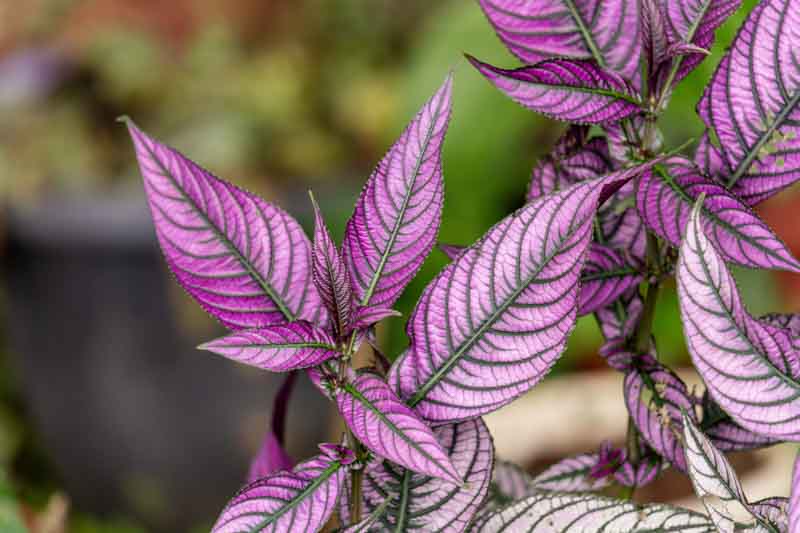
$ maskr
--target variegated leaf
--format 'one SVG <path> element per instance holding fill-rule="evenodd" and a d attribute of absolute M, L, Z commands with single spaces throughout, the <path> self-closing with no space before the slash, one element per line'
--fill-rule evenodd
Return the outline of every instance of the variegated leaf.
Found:
<path fill-rule="evenodd" d="M 322 322 L 320 300 L 310 278 L 310 243 L 297 222 L 282 210 L 254 195 L 215 177 L 175 150 L 155 141 L 127 120 L 128 129 L 133 140 L 158 238 L 166 260 L 180 285 L 209 313 L 231 329 L 245 329 L 300 319 Z"/>
<path fill-rule="evenodd" d="M 656 532 L 715 533 L 715 528 L 707 517 L 689 510 L 662 505 L 649 505 L 641 506 L 628 502 L 591 494 L 540 493 L 530 496 L 492 514 L 481 524 L 469 531 L 476 533 L 497 533 L 504 531 L 519 533 L 549 533 L 573 531 L 584 533 L 649 533 Z"/>
<path fill-rule="evenodd" d="M 440 224 L 443 200 L 443 183 L 441 163 L 441 151 L 450 115 L 452 92 L 452 78 L 448 77 L 442 86 L 422 108 L 379 164 L 365 185 L 351 218 L 348 222 L 342 246 L 343 254 L 359 304 L 390 308 L 414 276 L 433 247 Z"/>
<path fill-rule="evenodd" d="M 615 186 L 642 170 L 634 168 L 605 178 L 584 182 L 531 203 L 500 222 L 438 275 L 424 291 L 409 321 L 410 349 L 394 363 L 388 379 L 404 399 L 428 420 L 438 423 L 466 419 L 492 411 L 508 403 L 537 383 L 550 368 L 562 351 L 575 321 L 578 296 L 578 278 L 591 237 L 593 218 L 598 202 L 610 186 Z"/>
<path fill-rule="evenodd" d="M 594 0 L 479 0 L 480 5 L 500 38 L 511 52 L 527 63 L 534 63 L 553 57 L 569 57 L 575 59 L 592 59 L 605 68 L 614 70 L 633 80 L 639 76 L 639 60 L 641 52 L 639 6 L 636 0 L 623 0 L 611 3 Z"/>
<path fill-rule="evenodd" d="M 487 428 L 480 417 L 455 424 L 440 426 L 433 431 L 444 448 L 464 482 L 456 484 L 449 481 L 417 474 L 389 462 L 377 459 L 367 465 L 364 472 L 362 490 L 363 506 L 367 514 L 372 514 L 385 505 L 384 510 L 379 513 L 369 531 L 433 531 L 458 533 L 465 530 L 470 521 L 487 495 L 492 474 L 494 453 L 492 440 Z M 349 520 L 349 489 L 340 503 L 340 515 L 345 523 Z"/>
<path fill-rule="evenodd" d="M 598 465 L 599 455 L 595 454 L 582 454 L 564 459 L 549 467 L 533 479 L 532 486 L 533 490 L 560 492 L 587 492 L 601 489 L 609 485 L 611 479 L 609 476 L 593 477 L 589 476 L 594 466 Z M 532 494 L 529 490 L 528 495 Z"/>
<path fill-rule="evenodd" d="M 255 329 L 237 331 L 199 346 L 200 350 L 207 350 L 238 362 L 275 372 L 282 372 L 316 366 L 340 355 L 335 342 L 326 332 L 310 323 L 302 321 L 287 324 L 268 326 Z"/>
<path fill-rule="evenodd" d="M 594 312 L 611 304 L 624 294 L 637 287 L 643 278 L 641 272 L 636 268 L 628 263 L 622 254 L 607 246 L 592 243 L 589 248 L 585 265 L 581 275 L 578 314 L 582 315 Z"/>
<path fill-rule="evenodd" d="M 337 446 L 335 450 L 329 449 L 309 460 L 299 464 L 290 472 L 279 472 L 244 487 L 228 504 L 222 512 L 213 528 L 211 533 L 240 533 L 247 532 L 320 531 L 334 511 L 343 484 L 345 473 L 344 466 L 355 460 L 351 452 Z"/>
<path fill-rule="evenodd" d="M 690 161 L 682 157 L 673 157 L 663 164 L 645 172 L 637 182 L 637 207 L 642 218 L 650 229 L 675 246 L 679 246 L 692 208 L 696 200 L 702 194 L 706 195 L 700 213 L 702 225 L 706 235 L 727 261 L 754 268 L 777 269 L 800 271 L 800 264 L 786 246 L 752 210 L 721 185 L 703 176 Z"/>
<path fill-rule="evenodd" d="M 382 378 L 369 372 L 362 372 L 354 381 L 344 384 L 335 397 L 341 414 L 350 429 L 363 445 L 379 457 L 388 459 L 417 473 L 444 479 L 457 484 L 461 482 L 457 471 L 431 430 L 412 409 L 403 404 Z"/>
<path fill-rule="evenodd" d="M 468 60 L 495 86 L 520 105 L 552 118 L 579 124 L 605 124 L 623 119 L 639 111 L 640 105 L 633 88 L 617 74 L 601 69 L 595 62 L 560 59 L 547 60 L 534 65 L 512 70 L 495 67 L 467 55 Z"/>
<path fill-rule="evenodd" d="M 800 23 L 800 12 L 792 0 L 763 0 L 751 11 L 728 52 L 719 65 L 698 106 L 698 112 L 707 126 L 713 129 L 720 141 L 721 150 L 730 172 L 726 177 L 726 184 L 748 204 L 753 205 L 776 193 L 800 179 L 800 103 L 800 55 L 796 30 Z"/>
<path fill-rule="evenodd" d="M 678 293 L 685 336 L 691 357 L 713 398 L 739 425 L 751 431 L 767 436 L 800 442 L 800 383 L 780 367 L 786 362 L 797 357 L 797 353 L 785 353 L 787 346 L 784 339 L 776 335 L 780 330 L 768 326 L 751 317 L 743 307 L 734 281 L 726 265 L 705 234 L 700 217 L 700 206 L 696 205 L 693 210 L 681 248 L 677 272 Z"/>

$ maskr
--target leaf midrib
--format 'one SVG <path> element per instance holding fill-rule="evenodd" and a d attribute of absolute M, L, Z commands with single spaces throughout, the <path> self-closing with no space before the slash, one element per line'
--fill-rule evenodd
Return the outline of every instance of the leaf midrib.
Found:
<path fill-rule="evenodd" d="M 149 153 L 151 158 L 162 171 L 162 175 L 168 179 L 183 198 L 188 202 L 192 209 L 208 226 L 219 240 L 227 247 L 250 276 L 262 289 L 266 294 L 276 305 L 289 322 L 296 320 L 296 316 L 291 312 L 287 306 L 267 281 L 255 270 L 250 262 L 243 256 L 235 245 L 222 232 L 199 207 L 196 203 L 184 190 L 172 174 L 164 165 L 160 159 L 144 139 L 140 139 L 141 143 Z"/>

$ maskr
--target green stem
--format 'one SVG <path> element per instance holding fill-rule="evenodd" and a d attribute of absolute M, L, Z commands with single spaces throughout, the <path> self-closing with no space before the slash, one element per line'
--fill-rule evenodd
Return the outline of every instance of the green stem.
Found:
<path fill-rule="evenodd" d="M 652 331 L 652 325 L 659 293 L 659 283 L 658 278 L 660 267 L 660 260 L 658 248 L 658 242 L 655 236 L 648 232 L 647 235 L 647 256 L 648 270 L 655 273 L 657 279 L 648 284 L 643 310 L 633 340 L 633 346 L 637 354 L 648 353 L 650 346 L 650 339 Z"/>

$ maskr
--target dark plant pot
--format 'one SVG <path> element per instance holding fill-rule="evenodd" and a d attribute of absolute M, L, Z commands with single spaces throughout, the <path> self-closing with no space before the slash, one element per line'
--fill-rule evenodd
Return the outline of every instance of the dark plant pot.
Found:
<path fill-rule="evenodd" d="M 172 284 L 158 250 L 144 199 L 95 198 L 81 201 L 58 200 L 33 209 L 11 208 L 8 213 L 8 246 L 6 252 L 9 348 L 12 366 L 42 442 L 62 475 L 64 488 L 77 508 L 93 513 L 135 516 L 152 529 L 177 532 L 212 520 L 242 483 L 254 447 L 265 429 L 273 395 L 283 378 L 195 350 L 196 345 L 224 332 L 214 325 L 205 339 L 181 331 L 169 298 Z M 288 435 L 290 453 L 297 458 L 310 455 L 328 434 L 328 404 L 306 379 L 302 379 L 291 402 Z"/>

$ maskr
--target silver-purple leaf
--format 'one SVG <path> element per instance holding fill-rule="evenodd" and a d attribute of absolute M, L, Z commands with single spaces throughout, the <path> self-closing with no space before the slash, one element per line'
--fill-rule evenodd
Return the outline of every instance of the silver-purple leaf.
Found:
<path fill-rule="evenodd" d="M 605 68 L 617 71 L 632 81 L 639 75 L 639 61 L 641 52 L 639 7 L 637 0 L 622 0 L 614 3 L 595 0 L 479 0 L 480 5 L 500 38 L 510 51 L 526 63 L 534 63 L 553 57 L 567 57 L 575 59 L 592 59 Z"/>
<path fill-rule="evenodd" d="M 631 292 L 622 296 L 622 298 L 605 308 L 598 310 L 595 314 L 599 326 L 604 337 L 608 340 L 618 340 L 626 338 L 632 333 L 638 322 L 643 306 L 643 301 L 638 290 L 632 290 Z"/>
<path fill-rule="evenodd" d="M 589 314 L 609 305 L 625 293 L 638 286 L 642 279 L 642 274 L 638 269 L 630 265 L 622 254 L 609 247 L 592 242 L 589 248 L 587 258 L 581 277 L 581 283 L 579 297 L 579 315 Z"/>
<path fill-rule="evenodd" d="M 726 184 L 749 205 L 758 203 L 800 179 L 800 96 L 800 55 L 796 30 L 800 22 L 800 12 L 791 0 L 763 0 L 752 10 L 720 64 L 698 105 L 698 112 L 706 125 L 714 130 L 720 141 L 721 149 L 730 172 L 726 177 Z"/>
<path fill-rule="evenodd" d="M 789 521 L 789 531 L 794 532 L 800 530 L 800 452 L 798 454 L 794 464 L 791 481 L 791 489 L 788 507 Z"/>
<path fill-rule="evenodd" d="M 787 330 L 792 337 L 800 337 L 800 313 L 771 313 L 758 318 L 759 320 L 772 326 Z"/>
<path fill-rule="evenodd" d="M 363 329 L 371 327 L 385 318 L 401 316 L 401 313 L 395 310 L 387 308 L 371 306 L 362 306 L 357 308 L 353 318 L 353 329 Z"/>
<path fill-rule="evenodd" d="M 644 173 L 637 182 L 636 203 L 640 215 L 650 229 L 675 246 L 679 246 L 693 205 L 701 194 L 705 195 L 700 214 L 702 225 L 706 235 L 727 261 L 754 268 L 777 269 L 800 271 L 800 264 L 786 246 L 756 214 L 723 186 L 702 175 L 688 159 L 674 156 L 662 165 L 657 165 Z"/>
<path fill-rule="evenodd" d="M 447 258 L 451 260 L 455 260 L 466 248 L 466 246 L 440 243 L 436 246 L 444 253 Z"/>
<path fill-rule="evenodd" d="M 212 533 L 274 532 L 293 531 L 320 531 L 334 511 L 345 476 L 344 465 L 353 461 L 352 452 L 342 449 L 339 458 L 333 458 L 324 453 L 297 465 L 291 472 L 279 472 L 244 487 L 226 506 L 212 529 Z"/>
<path fill-rule="evenodd" d="M 523 498 L 531 494 L 532 490 L 533 477 L 527 472 L 520 467 L 507 461 L 497 460 L 496 459 L 492 479 L 492 487 L 493 491 L 499 498 L 507 501 L 511 501 Z"/>
<path fill-rule="evenodd" d="M 450 116 L 453 78 L 449 76 L 441 87 L 422 108 L 379 164 L 365 185 L 346 228 L 342 249 L 359 305 L 371 305 L 390 308 L 418 270 L 434 245 L 440 224 L 443 201 L 443 183 L 441 161 L 441 151 Z"/>
<path fill-rule="evenodd" d="M 339 251 L 329 233 L 318 205 L 311 194 L 315 217 L 315 227 L 312 251 L 312 271 L 314 283 L 323 302 L 329 313 L 334 330 L 338 337 L 342 338 L 349 332 L 353 311 L 353 298 L 348 271 Z"/>
<path fill-rule="evenodd" d="M 532 480 L 531 485 L 532 490 L 560 492 L 587 492 L 599 490 L 609 485 L 612 478 L 608 476 L 598 477 L 591 477 L 590 472 L 599 462 L 599 454 L 592 454 L 582 454 L 564 459 L 546 469 Z M 529 490 L 527 495 L 533 494 Z"/>
<path fill-rule="evenodd" d="M 297 373 L 293 371 L 286 375 L 282 384 L 276 394 L 273 402 L 271 422 L 261 447 L 252 461 L 248 472 L 247 481 L 250 483 L 279 471 L 292 469 L 294 462 L 284 449 L 286 418 L 288 407 L 288 402 L 296 381 Z"/>
<path fill-rule="evenodd" d="M 378 456 L 418 473 L 447 480 L 457 484 L 461 482 L 459 475 L 444 449 L 425 422 L 410 408 L 401 401 L 382 378 L 369 372 L 363 372 L 352 382 L 343 385 L 336 396 L 338 407 L 348 427 L 364 446 Z"/>
<path fill-rule="evenodd" d="M 677 273 L 678 295 L 687 346 L 695 367 L 703 379 L 713 399 L 741 426 L 751 431 L 767 436 L 796 441 L 800 440 L 800 383 L 777 365 L 796 354 L 783 354 L 786 347 L 775 334 L 778 328 L 771 328 L 751 317 L 743 307 L 733 278 L 723 260 L 704 233 L 698 205 L 693 210 L 680 251 Z"/>
<path fill-rule="evenodd" d="M 283 372 L 316 366 L 330 359 L 340 355 L 334 340 L 323 330 L 306 321 L 297 321 L 291 323 L 233 332 L 225 336 L 201 345 L 197 349 L 207 350 L 238 362 L 275 372 Z"/>
<path fill-rule="evenodd" d="M 444 480 L 413 473 L 388 461 L 374 460 L 365 467 L 362 487 L 363 507 L 366 513 L 372 514 L 389 498 L 389 503 L 378 517 L 370 531 L 402 531 L 417 530 L 459 533 L 465 529 L 487 496 L 492 475 L 494 455 L 492 439 L 486 426 L 480 417 L 455 424 L 439 426 L 434 430 L 436 437 L 444 448 L 464 482 L 457 484 Z M 340 506 L 340 516 L 346 524 L 349 517 L 349 502 L 350 490 L 343 494 Z"/>
<path fill-rule="evenodd" d="M 495 67 L 467 55 L 468 60 L 495 86 L 513 100 L 523 106 L 549 117 L 578 124 L 605 124 L 623 119 L 639 111 L 640 104 L 631 85 L 618 75 L 600 68 L 595 62 L 560 59 L 551 59 L 533 65 L 511 70 Z"/>
<path fill-rule="evenodd" d="M 628 487 L 643 487 L 653 482 L 665 466 L 660 457 L 651 454 L 650 456 L 643 458 L 635 465 L 626 460 L 614 474 L 614 479 L 618 484 Z"/>
<path fill-rule="evenodd" d="M 724 530 L 723 524 L 758 523 L 764 527 L 763 519 L 753 514 L 737 475 L 726 458 L 695 425 L 694 421 L 684 414 L 683 423 L 683 435 L 688 473 L 697 496 L 701 499 L 720 530 Z"/>
<path fill-rule="evenodd" d="M 758 501 L 750 504 L 750 509 L 753 514 L 764 520 L 761 525 L 765 522 L 774 528 L 774 533 L 790 533 L 789 526 L 788 508 L 789 502 L 787 498 L 783 497 L 773 497 Z"/>
<path fill-rule="evenodd" d="M 725 453 L 737 451 L 751 450 L 779 443 L 778 439 L 752 432 L 742 427 L 730 418 L 711 398 L 706 390 L 702 399 L 702 419 L 701 428 L 717 449 Z"/>
<path fill-rule="evenodd" d="M 565 494 L 544 492 L 527 497 L 492 514 L 474 528 L 470 529 L 470 533 L 497 533 L 504 531 L 519 533 L 548 533 L 574 531 L 584 533 L 650 533 L 655 532 L 714 533 L 716 529 L 706 516 L 692 511 L 664 505 L 639 505 L 629 502 L 592 494 Z"/>
<path fill-rule="evenodd" d="M 662 8 L 663 0 L 641 0 L 642 10 L 643 44 L 643 50 L 648 66 L 648 71 L 652 74 L 659 65 L 667 58 L 667 54 L 670 44 L 670 36 L 667 25 L 666 14 Z"/>
<path fill-rule="evenodd" d="M 526 198 L 530 201 L 556 191 L 561 190 L 579 181 L 601 177 L 611 171 L 611 166 L 605 141 L 599 137 L 587 140 L 588 128 L 584 126 L 572 126 L 559 139 L 551 152 L 539 160 L 533 170 Z"/>
<path fill-rule="evenodd" d="M 668 0 L 663 2 L 669 29 L 671 34 L 670 40 L 677 45 L 689 46 L 709 50 L 714 42 L 714 32 L 731 15 L 739 8 L 742 0 Z M 705 54 L 694 54 L 675 58 L 677 71 L 674 81 L 676 82 L 682 79 L 698 65 L 705 58 Z"/>
<path fill-rule="evenodd" d="M 607 190 L 642 170 L 631 169 L 608 177 L 580 183 L 562 191 L 532 202 L 495 225 L 476 243 L 443 269 L 424 291 L 408 323 L 410 349 L 393 364 L 387 381 L 425 418 L 435 423 L 463 420 L 498 409 L 529 389 L 542 378 L 562 352 L 576 319 L 579 276 L 591 235 L 594 215 L 599 200 Z"/>
<path fill-rule="evenodd" d="M 685 410 L 693 414 L 694 403 L 684 382 L 669 369 L 659 364 L 650 355 L 641 355 L 644 361 L 626 374 L 624 382 L 624 398 L 630 416 L 644 441 L 654 450 L 680 470 L 686 472 L 685 457 L 682 444 L 677 436 L 680 432 L 682 423 L 681 411 Z"/>
<path fill-rule="evenodd" d="M 703 172 L 708 177 L 716 181 L 724 184 L 726 177 L 731 172 L 728 168 L 721 152 L 711 141 L 708 131 L 705 131 L 698 142 L 694 157 L 694 162 Z"/>
<path fill-rule="evenodd" d="M 311 278 L 310 244 L 298 223 L 285 212 L 260 198 L 214 176 L 178 152 L 149 137 L 128 120 L 128 128 L 134 143 L 157 236 L 167 262 L 179 283 L 209 313 L 231 329 L 237 330 L 264 326 L 299 319 L 322 322 L 326 319 Z"/>

